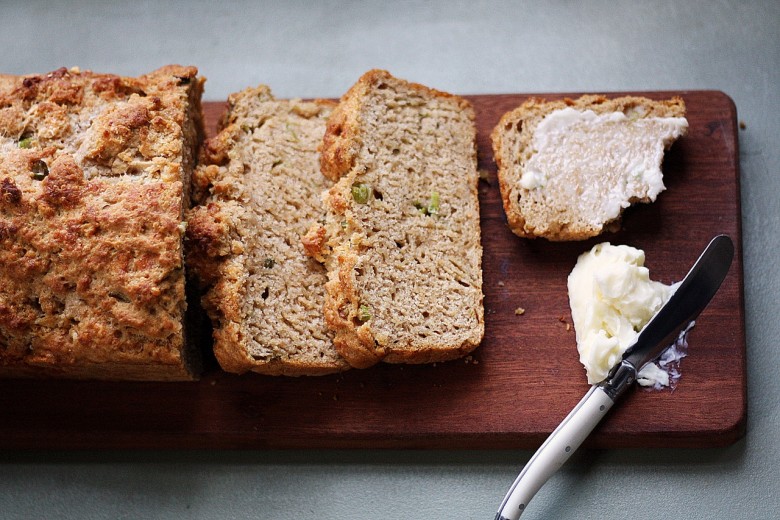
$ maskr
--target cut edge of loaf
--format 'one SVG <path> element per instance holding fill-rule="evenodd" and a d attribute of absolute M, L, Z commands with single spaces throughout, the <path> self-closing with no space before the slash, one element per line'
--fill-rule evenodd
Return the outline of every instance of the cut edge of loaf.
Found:
<path fill-rule="evenodd" d="M 450 360 L 461 357 L 480 345 L 484 332 L 484 313 L 482 301 L 481 252 L 477 185 L 476 138 L 473 109 L 468 101 L 458 96 L 396 78 L 386 71 L 376 69 L 367 72 L 347 91 L 329 119 L 321 151 L 321 170 L 327 177 L 338 181 L 323 197 L 329 213 L 326 225 L 313 226 L 305 240 L 307 253 L 328 265 L 328 275 L 325 320 L 336 333 L 334 340 L 341 354 L 356 368 L 366 368 L 380 361 L 395 363 L 425 363 Z M 474 314 L 471 328 L 456 341 L 445 344 L 435 339 L 414 345 L 394 345 L 388 333 L 375 330 L 371 320 L 361 315 L 369 312 L 361 304 L 360 286 L 355 273 L 367 268 L 361 264 L 365 256 L 360 253 L 364 240 L 371 240 L 371 230 L 366 229 L 350 194 L 353 185 L 367 173 L 367 164 L 358 164 L 369 139 L 364 121 L 364 109 L 373 90 L 404 89 L 418 98 L 446 102 L 468 122 L 468 142 L 462 143 L 467 164 L 462 167 L 468 172 L 462 181 L 467 192 L 463 201 L 468 211 L 467 227 L 460 231 L 471 233 L 473 250 L 462 253 L 472 263 L 470 276 L 475 279 L 463 284 L 473 288 L 474 308 L 467 310 Z M 431 223 L 430 216 L 422 219 L 419 225 L 429 225 L 434 231 L 437 227 Z M 410 206 L 413 218 L 420 215 L 420 209 Z M 371 198 L 384 197 L 375 191 Z M 448 200 L 448 212 L 454 203 Z"/>
<path fill-rule="evenodd" d="M 491 132 L 491 140 L 498 171 L 497 175 L 504 209 L 508 224 L 513 233 L 524 238 L 545 238 L 551 241 L 565 241 L 584 240 L 598 235 L 606 231 L 618 231 L 623 211 L 616 218 L 604 222 L 599 226 L 591 226 L 551 223 L 552 229 L 540 231 L 529 225 L 518 205 L 522 190 L 518 186 L 522 170 L 516 162 L 520 153 L 523 163 L 532 153 L 518 141 L 529 142 L 537 125 L 549 114 L 557 110 L 569 107 L 580 110 L 591 110 L 597 114 L 613 112 L 622 112 L 633 117 L 684 117 L 686 110 L 684 100 L 678 96 L 662 100 L 653 100 L 640 96 L 621 96 L 612 98 L 597 94 L 588 94 L 575 99 L 548 100 L 532 96 L 516 108 L 504 114 Z M 633 198 L 629 203 L 650 202 L 645 198 Z M 520 134 L 516 139 L 512 134 Z"/>
<path fill-rule="evenodd" d="M 300 285 L 298 299 L 316 298 L 319 290 L 324 300 L 325 268 L 304 256 L 300 236 L 314 219 L 295 219 L 282 206 L 296 203 L 303 213 L 321 210 L 319 198 L 327 180 L 319 173 L 316 147 L 325 128 L 325 117 L 335 104 L 331 101 L 276 100 L 268 87 L 261 85 L 231 95 L 217 135 L 204 144 L 199 167 L 196 172 L 193 199 L 197 205 L 190 211 L 187 230 L 188 260 L 200 286 L 202 303 L 213 324 L 214 353 L 223 370 L 238 374 L 251 371 L 267 375 L 301 376 L 330 374 L 348 369 L 349 365 L 337 355 L 331 339 L 304 337 L 304 326 L 284 315 L 269 316 L 279 328 L 299 333 L 299 337 L 285 346 L 278 337 L 257 337 L 263 310 L 249 310 L 246 303 L 255 298 L 264 306 L 265 298 L 289 298 L 291 304 L 295 295 L 279 285 L 270 270 L 285 268 L 260 248 L 270 251 L 269 241 L 275 241 L 279 247 L 322 273 L 310 272 L 290 258 L 298 275 L 316 279 L 312 287 L 303 287 L 306 279 L 290 280 L 289 286 Z M 307 198 L 306 202 L 282 199 L 284 188 L 270 189 L 278 198 L 278 204 L 260 208 L 258 187 L 282 181 Z M 296 152 L 298 161 L 313 159 L 311 168 L 284 170 L 286 161 L 294 161 Z M 322 321 L 322 335 L 326 334 L 320 300 L 315 314 L 308 313 L 312 324 Z M 317 125 L 316 143 L 307 128 L 302 131 L 297 125 L 305 120 Z M 263 294 L 258 295 L 248 287 L 254 283 L 269 283 Z M 288 219 L 273 223 L 277 230 L 262 225 L 263 218 L 272 222 L 276 216 Z M 278 153 L 279 160 L 262 162 L 272 153 Z M 318 349 L 319 359 L 306 350 L 312 348 Z M 267 254 L 265 261 L 255 256 Z M 295 226 L 301 227 L 300 234 L 293 230 Z M 265 308 L 272 313 L 270 302 Z"/>

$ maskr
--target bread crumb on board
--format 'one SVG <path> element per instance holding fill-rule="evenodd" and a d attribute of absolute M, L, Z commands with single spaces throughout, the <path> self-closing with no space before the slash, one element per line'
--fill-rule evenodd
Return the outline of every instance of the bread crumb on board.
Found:
<path fill-rule="evenodd" d="M 519 307 L 514 310 L 515 315 L 520 316 L 525 314 L 525 309 L 521 307 Z"/>
<path fill-rule="evenodd" d="M 570 331 L 571 329 L 571 324 L 569 323 L 568 322 L 565 316 L 560 316 L 558 319 L 558 321 L 564 324 L 567 331 Z"/>
<path fill-rule="evenodd" d="M 490 170 L 482 168 L 478 170 L 479 180 L 485 182 L 489 185 L 491 185 L 491 180 L 492 178 Z"/>
<path fill-rule="evenodd" d="M 479 364 L 479 361 L 472 356 L 470 355 L 464 358 L 464 363 L 467 364 L 475 364 L 473 365 Z"/>

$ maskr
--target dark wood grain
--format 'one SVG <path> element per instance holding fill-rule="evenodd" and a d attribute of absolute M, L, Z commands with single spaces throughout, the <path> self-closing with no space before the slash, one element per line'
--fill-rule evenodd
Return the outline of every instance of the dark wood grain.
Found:
<path fill-rule="evenodd" d="M 583 368 L 578 362 L 567 297 L 566 278 L 579 254 L 603 239 L 643 248 L 653 278 L 669 283 L 682 277 L 712 235 L 729 233 L 738 249 L 726 282 L 690 333 L 690 353 L 682 364 L 682 378 L 675 392 L 632 391 L 587 441 L 590 447 L 707 447 L 727 445 L 744 435 L 746 414 L 746 376 L 736 110 L 731 100 L 721 92 L 693 91 L 644 94 L 655 99 L 680 94 L 687 102 L 690 131 L 667 155 L 664 166 L 667 189 L 654 204 L 628 209 L 621 231 L 585 242 L 560 244 L 520 239 L 509 233 L 501 207 L 488 135 L 500 116 L 529 96 L 515 94 L 468 96 L 476 108 L 480 165 L 491 178 L 479 186 L 483 232 L 486 335 L 482 346 L 468 359 L 428 366 L 383 366 L 319 378 L 278 378 L 255 375 L 235 376 L 210 368 L 199 382 L 165 384 L 0 380 L 0 449 L 164 448 L 531 448 L 537 446 L 587 391 Z M 207 102 L 205 110 L 211 133 L 224 104 Z M 521 317 L 514 313 L 518 306 L 527 310 Z"/>

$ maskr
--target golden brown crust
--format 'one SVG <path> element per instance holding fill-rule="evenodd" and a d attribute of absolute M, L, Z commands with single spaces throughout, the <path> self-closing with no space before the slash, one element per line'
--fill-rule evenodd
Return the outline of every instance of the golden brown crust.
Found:
<path fill-rule="evenodd" d="M 602 95 L 585 95 L 575 99 L 566 98 L 552 101 L 534 97 L 530 98 L 515 109 L 503 115 L 491 134 L 494 156 L 498 169 L 498 181 L 504 209 L 509 227 L 516 235 L 526 238 L 543 237 L 552 241 L 583 240 L 597 235 L 604 231 L 616 231 L 620 224 L 620 217 L 596 227 L 592 226 L 572 225 L 565 222 L 548 222 L 545 230 L 537 229 L 529 223 L 519 206 L 518 201 L 522 195 L 519 183 L 520 169 L 517 165 L 518 155 L 524 160 L 531 154 L 530 148 L 523 145 L 530 141 L 533 131 L 542 119 L 553 111 L 568 107 L 593 110 L 597 114 L 613 112 L 634 113 L 639 117 L 683 117 L 685 113 L 685 102 L 679 97 L 657 101 L 637 96 L 624 96 L 612 98 Z M 638 199 L 631 202 L 639 202 L 644 200 Z"/>
<path fill-rule="evenodd" d="M 343 174 L 351 169 L 360 144 L 359 124 L 354 120 L 358 112 L 354 105 L 365 85 L 359 83 L 354 86 L 342 97 L 342 101 L 333 111 L 328 120 L 325 133 L 320 148 L 320 166 L 322 174 L 333 181 L 337 181 Z"/>
<path fill-rule="evenodd" d="M 359 311 L 359 300 L 355 290 L 355 282 L 353 275 L 357 258 L 356 254 L 338 254 L 336 261 L 339 268 L 329 273 L 329 280 L 326 284 L 327 298 L 324 306 L 325 320 L 329 327 L 335 331 L 334 343 L 338 351 L 349 363 L 353 368 L 367 368 L 381 361 L 388 354 L 383 347 L 377 343 L 367 323 L 360 323 L 357 318 Z"/>
<path fill-rule="evenodd" d="M 0 346 L 0 375 L 149 380 L 185 380 L 194 378 L 198 355 L 185 347 L 183 318 L 185 307 L 182 251 L 183 207 L 201 124 L 200 95 L 202 84 L 194 67 L 169 66 L 136 79 L 63 68 L 48 74 L 4 79 L 0 85 Z"/>
<path fill-rule="evenodd" d="M 204 291 L 201 302 L 211 319 L 214 337 L 214 353 L 223 369 L 229 372 L 242 373 L 248 370 L 253 362 L 244 349 L 229 347 L 244 343 L 240 326 L 242 319 L 240 309 L 245 297 L 244 277 L 241 267 L 231 260 L 231 255 L 242 252 L 238 243 L 233 240 L 235 223 L 229 214 L 224 213 L 218 204 L 211 203 L 204 206 L 196 206 L 189 212 L 186 235 L 188 267 Z"/>
<path fill-rule="evenodd" d="M 327 229 L 324 225 L 318 224 L 313 224 L 301 240 L 306 255 L 320 262 L 324 262 L 327 254 Z"/>

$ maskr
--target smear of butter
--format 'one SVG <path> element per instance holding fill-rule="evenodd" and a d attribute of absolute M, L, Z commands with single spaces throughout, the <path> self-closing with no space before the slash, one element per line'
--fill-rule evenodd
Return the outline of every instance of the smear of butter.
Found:
<path fill-rule="evenodd" d="M 661 167 L 664 151 L 673 141 L 686 132 L 688 124 L 684 117 L 631 117 L 621 112 L 597 114 L 591 110 L 576 110 L 570 106 L 550 113 L 537 125 L 532 138 L 534 153 L 525 165 L 519 183 L 525 190 L 544 189 L 554 193 L 563 193 L 576 187 L 581 191 L 576 194 L 583 205 L 597 209 L 595 220 L 616 218 L 632 199 L 646 199 L 654 201 L 659 193 L 665 189 Z M 603 186 L 611 186 L 610 191 L 605 194 Z"/>
<path fill-rule="evenodd" d="M 568 278 L 569 297 L 580 360 L 585 367 L 589 384 L 594 384 L 603 380 L 614 365 L 620 361 L 625 350 L 633 344 L 642 328 L 666 302 L 677 288 L 678 284 L 668 285 L 650 279 L 649 270 L 644 266 L 645 254 L 640 250 L 626 245 L 614 245 L 607 242 L 597 245 L 579 257 L 577 263 Z M 650 364 L 639 375 L 641 383 L 646 386 L 668 386 L 669 374 L 661 366 Z"/>

